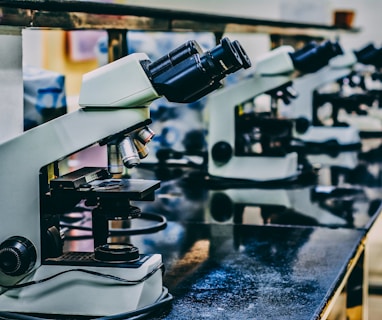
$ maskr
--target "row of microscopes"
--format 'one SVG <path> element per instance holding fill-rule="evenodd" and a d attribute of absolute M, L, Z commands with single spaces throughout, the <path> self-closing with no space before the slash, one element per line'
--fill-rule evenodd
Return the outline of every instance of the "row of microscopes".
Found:
<path fill-rule="evenodd" d="M 162 96 L 173 102 L 191 102 L 207 95 L 208 125 L 208 174 L 214 177 L 255 181 L 288 181 L 300 175 L 302 169 L 301 145 L 336 142 L 336 146 L 343 145 L 358 146 L 360 142 L 358 129 L 354 126 L 345 126 L 339 116 L 343 108 L 349 115 L 348 104 L 333 107 L 334 123 L 325 126 L 318 116 L 321 104 L 338 100 L 339 93 L 318 92 L 322 85 L 332 83 L 353 85 L 354 79 L 352 72 L 368 76 L 354 68 L 357 64 L 374 65 L 373 56 L 380 51 L 372 47 L 344 55 L 339 44 L 328 41 L 321 44 L 311 43 L 299 51 L 286 45 L 271 51 L 254 64 L 255 72 L 236 84 L 221 88 L 223 79 L 229 74 L 251 67 L 251 62 L 240 43 L 224 38 L 214 49 L 204 52 L 195 41 L 188 42 L 152 63 L 145 53 L 132 54 L 84 75 L 79 102 L 81 108 L 30 130 L 0 145 L 0 177 L 3 187 L 0 196 L 2 205 L 0 235 L 0 317 L 16 317 L 18 313 L 70 316 L 114 316 L 120 318 L 148 314 L 170 301 L 163 284 L 163 262 L 160 254 L 140 253 L 138 248 L 128 242 L 111 242 L 109 226 L 114 221 L 127 221 L 141 216 L 141 210 L 134 205 L 138 201 L 153 201 L 160 182 L 156 180 L 127 179 L 123 177 L 124 167 L 132 168 L 148 155 L 148 145 L 154 134 L 150 128 L 150 102 Z M 76 207 L 80 202 L 91 214 L 93 247 L 88 251 L 64 250 L 65 234 L 61 224 L 61 217 Z M 107 146 L 108 168 L 85 167 L 72 172 L 65 172 L 60 164 L 70 156 L 95 144 Z M 256 97 L 267 93 L 272 99 L 270 111 L 256 112 Z M 281 108 L 290 110 L 288 117 L 280 117 Z M 280 98 L 285 103 L 295 98 L 289 105 L 280 106 Z M 350 110 L 359 116 L 359 105 Z M 298 98 L 290 87 L 297 87 Z M 373 83 L 379 81 L 378 77 L 371 76 Z M 336 56 L 344 58 L 333 63 Z"/>
<path fill-rule="evenodd" d="M 343 178 L 343 184 L 320 184 L 317 178 L 317 167 L 334 168 L 332 181 L 336 173 L 342 175 L 354 170 L 359 173 L 359 154 L 362 146 L 361 137 L 380 137 L 382 132 L 380 101 L 381 93 L 380 68 L 382 51 L 370 44 L 357 51 L 344 52 L 338 43 L 327 41 L 321 44 L 311 43 L 296 51 L 288 46 L 282 46 L 269 52 L 256 62 L 253 74 L 241 82 L 213 93 L 207 98 L 208 126 L 208 184 L 210 188 L 206 219 L 211 222 L 232 223 L 243 223 L 244 208 L 256 207 L 261 214 L 260 219 L 263 224 L 296 224 L 322 225 L 336 227 L 353 227 L 369 219 L 369 201 L 373 204 L 378 195 L 368 194 L 361 188 L 362 182 L 356 181 L 354 187 L 346 183 L 348 177 Z M 364 211 L 352 207 L 357 199 L 365 203 Z M 258 224 L 259 218 L 252 214 L 247 222 Z M 368 176 L 364 172 L 357 178 Z"/>

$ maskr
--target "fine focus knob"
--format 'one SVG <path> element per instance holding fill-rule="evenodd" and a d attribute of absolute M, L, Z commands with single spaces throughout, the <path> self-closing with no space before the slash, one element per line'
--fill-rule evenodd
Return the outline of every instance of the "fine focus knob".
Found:
<path fill-rule="evenodd" d="M 20 236 L 13 236 L 4 241 L 0 246 L 0 271 L 7 275 L 12 276 L 19 276 L 24 274 L 31 270 L 35 264 L 37 256 L 36 250 L 32 242 L 25 238 Z"/>

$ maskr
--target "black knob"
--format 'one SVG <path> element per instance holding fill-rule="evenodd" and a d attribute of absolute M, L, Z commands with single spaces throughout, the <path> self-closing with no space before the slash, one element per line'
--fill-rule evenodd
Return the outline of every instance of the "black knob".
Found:
<path fill-rule="evenodd" d="M 94 255 L 96 260 L 106 262 L 131 262 L 138 261 L 140 257 L 138 248 L 130 244 L 120 243 L 110 243 L 112 244 L 107 244 L 96 247 L 94 251 Z"/>
<path fill-rule="evenodd" d="M 310 126 L 311 125 L 309 120 L 303 117 L 302 117 L 295 119 L 295 128 L 298 133 L 301 134 L 305 133 L 309 128 Z"/>
<path fill-rule="evenodd" d="M 213 153 L 211 154 L 214 161 L 221 163 L 227 163 L 231 158 L 233 154 L 233 150 L 230 144 L 226 142 L 222 141 L 215 143 L 211 151 Z"/>
<path fill-rule="evenodd" d="M 35 264 L 37 256 L 36 250 L 32 242 L 25 238 L 20 236 L 13 236 L 4 241 L 0 246 L 0 270 L 5 274 L 11 276 L 17 276 L 22 275 L 26 273 L 32 269 Z"/>
<path fill-rule="evenodd" d="M 210 213 L 211 215 L 216 221 L 221 222 L 225 222 L 229 220 L 233 215 L 234 208 L 233 207 L 234 205 L 232 201 L 229 197 L 229 196 L 223 193 L 216 193 L 211 197 L 210 206 Z"/>

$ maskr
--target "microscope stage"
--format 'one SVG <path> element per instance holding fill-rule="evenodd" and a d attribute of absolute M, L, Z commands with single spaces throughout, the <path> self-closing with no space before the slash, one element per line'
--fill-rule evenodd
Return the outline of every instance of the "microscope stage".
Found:
<path fill-rule="evenodd" d="M 141 200 L 152 194 L 160 185 L 160 181 L 155 180 L 135 179 L 107 179 L 105 180 L 96 180 L 91 183 L 89 187 L 85 186 L 77 190 L 80 192 L 85 192 L 94 193 L 98 196 L 107 197 L 119 197 L 123 194 L 131 200 Z"/>
<path fill-rule="evenodd" d="M 52 195 L 70 195 L 79 194 L 94 197 L 112 198 L 117 197 L 125 197 L 131 200 L 142 200 L 152 195 L 154 191 L 160 187 L 160 180 L 132 179 L 123 178 L 119 179 L 110 178 L 111 176 L 105 168 L 89 167 L 85 167 L 76 171 L 72 172 L 50 181 L 50 184 Z"/>

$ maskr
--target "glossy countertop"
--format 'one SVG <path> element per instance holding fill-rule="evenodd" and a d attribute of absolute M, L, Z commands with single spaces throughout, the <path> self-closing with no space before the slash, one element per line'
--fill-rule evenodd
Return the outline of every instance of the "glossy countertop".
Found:
<path fill-rule="evenodd" d="M 142 250 L 160 252 L 163 256 L 167 270 L 164 279 L 164 284 L 174 296 L 174 300 L 170 308 L 154 318 L 165 319 L 318 319 L 333 295 L 348 270 L 350 261 L 355 259 L 364 235 L 361 231 L 341 229 L 317 228 L 267 227 L 236 225 L 197 224 L 193 223 L 181 226 L 173 226 L 168 230 L 151 238 L 138 236 L 133 242 L 139 243 Z M 153 242 L 148 248 L 145 244 Z"/>
<path fill-rule="evenodd" d="M 155 201 L 140 204 L 143 211 L 162 213 L 168 220 L 168 228 L 149 237 L 135 236 L 131 239 L 147 252 L 160 252 L 168 268 L 164 281 L 175 298 L 170 310 L 157 318 L 164 319 L 320 319 L 325 307 L 331 300 L 349 267 L 354 263 L 357 252 L 363 248 L 365 237 L 379 217 L 382 198 L 380 160 L 381 151 L 378 147 L 362 151 L 341 153 L 330 157 L 310 157 L 311 161 L 321 164 L 314 179 L 295 184 L 260 187 L 256 185 L 222 181 L 209 177 L 206 181 L 203 171 L 176 166 L 156 166 L 138 170 L 137 175 L 142 178 L 160 178 L 162 182 Z"/>

